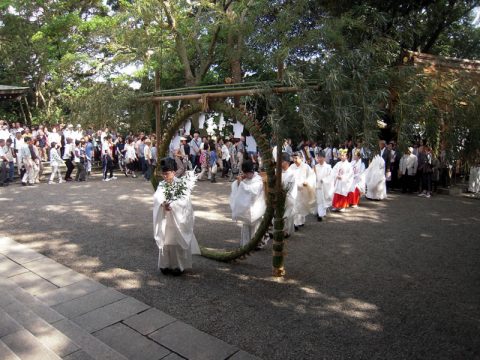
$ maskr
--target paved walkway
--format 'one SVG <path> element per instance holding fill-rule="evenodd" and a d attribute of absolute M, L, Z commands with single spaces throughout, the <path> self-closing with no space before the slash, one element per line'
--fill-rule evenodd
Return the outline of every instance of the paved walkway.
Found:
<path fill-rule="evenodd" d="M 0 238 L 0 360 L 28 359 L 37 360 L 62 359 L 68 360 L 107 359 L 117 360 L 128 359 L 160 359 L 167 360 L 188 359 L 211 360 L 218 359 L 245 360 L 257 358 L 135 299 L 90 279 L 8 238 Z"/>

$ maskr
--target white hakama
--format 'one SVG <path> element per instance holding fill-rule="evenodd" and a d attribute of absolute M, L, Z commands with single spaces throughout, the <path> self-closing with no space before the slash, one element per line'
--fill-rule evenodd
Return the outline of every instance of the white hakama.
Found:
<path fill-rule="evenodd" d="M 256 172 L 252 179 L 245 179 L 240 182 L 236 181 L 232 183 L 230 199 L 230 205 L 232 212 L 232 220 L 242 222 L 242 228 L 241 233 L 240 246 L 246 246 L 255 234 L 259 227 L 266 208 L 263 180 Z"/>
<path fill-rule="evenodd" d="M 319 164 L 315 165 L 314 170 L 316 177 L 316 190 L 317 212 L 318 216 L 322 217 L 326 216 L 327 209 L 332 206 L 333 189 L 333 182 L 332 169 L 330 164 L 325 163 L 322 165 Z"/>
<path fill-rule="evenodd" d="M 170 204 L 171 210 L 167 211 L 163 205 L 166 199 L 164 194 L 164 190 L 161 182 L 154 195 L 153 217 L 154 235 L 155 240 L 159 249 L 158 268 L 179 269 L 182 271 L 192 268 L 192 254 L 200 254 L 200 248 L 193 232 L 194 224 L 194 215 L 189 193 L 182 198 L 174 201 Z"/>

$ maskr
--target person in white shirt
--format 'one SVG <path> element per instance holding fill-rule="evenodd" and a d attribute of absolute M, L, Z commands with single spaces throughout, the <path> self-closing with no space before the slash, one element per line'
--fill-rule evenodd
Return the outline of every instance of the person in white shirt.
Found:
<path fill-rule="evenodd" d="M 3 147 L 4 151 L 6 157 L 9 169 L 8 168 L 8 173 L 7 180 L 9 183 L 14 181 L 14 161 L 15 157 L 14 152 L 12 145 L 12 139 L 10 139 L 10 138 L 6 140 L 4 148 Z"/>
<path fill-rule="evenodd" d="M 199 162 L 200 150 L 202 146 L 202 142 L 200 138 L 199 137 L 199 133 L 195 132 L 192 139 L 189 144 L 190 148 L 190 154 L 192 166 L 194 169 L 196 166 L 199 167 Z"/>
<path fill-rule="evenodd" d="M 318 221 L 322 221 L 327 214 L 327 209 L 331 207 L 332 203 L 333 191 L 333 181 L 332 170 L 331 165 L 326 162 L 325 154 L 324 151 L 318 151 L 316 158 L 317 164 L 315 165 L 314 170 L 316 177 L 316 190 L 317 212 L 317 217 Z"/>
<path fill-rule="evenodd" d="M 9 137 L 10 139 L 10 133 L 8 129 L 8 125 L 2 125 L 0 128 L 0 140 L 4 140 L 6 141 Z"/>
<path fill-rule="evenodd" d="M 24 137 L 25 145 L 21 149 L 21 154 L 22 162 L 24 165 L 26 171 L 22 179 L 22 185 L 26 186 L 27 185 L 32 186 L 35 184 L 35 180 L 38 169 L 35 161 L 37 158 L 36 152 L 34 151 L 32 138 L 28 137 Z"/>
<path fill-rule="evenodd" d="M 227 177 L 231 166 L 230 165 L 230 154 L 229 147 L 230 143 L 228 139 L 224 144 L 224 141 L 220 139 L 221 147 L 223 169 L 222 170 L 222 178 Z"/>
<path fill-rule="evenodd" d="M 103 181 L 108 181 L 117 179 L 113 174 L 114 165 L 113 164 L 113 144 L 111 135 L 107 135 L 104 140 L 102 144 L 102 148 L 101 152 L 102 154 L 103 176 Z"/>
<path fill-rule="evenodd" d="M 244 246 L 248 244 L 258 229 L 262 220 L 266 207 L 263 181 L 260 175 L 254 171 L 254 165 L 251 160 L 247 160 L 242 163 L 242 175 L 237 177 L 237 180 L 232 183 L 230 199 L 230 205 L 232 212 L 232 220 L 242 222 L 241 236 L 240 241 L 240 246 Z"/>
<path fill-rule="evenodd" d="M 48 143 L 49 147 L 52 147 L 51 143 L 55 142 L 55 144 L 60 145 L 61 143 L 61 137 L 59 133 L 57 132 L 57 128 L 55 127 L 53 127 L 51 132 L 48 135 Z"/>
<path fill-rule="evenodd" d="M 128 137 L 125 146 L 125 160 L 128 171 L 125 175 L 130 175 L 134 178 L 136 178 L 137 177 L 135 173 L 135 164 L 137 160 L 137 157 L 135 147 L 135 143 L 132 137 Z"/>
<path fill-rule="evenodd" d="M 58 179 L 58 183 L 60 183 L 64 182 L 62 178 L 62 176 L 59 167 L 64 164 L 63 160 L 62 160 L 58 151 L 59 145 L 55 142 L 51 142 L 50 147 L 51 145 L 50 152 L 50 165 L 52 170 L 48 184 L 52 184 L 54 183 L 55 175 L 57 175 Z"/>
<path fill-rule="evenodd" d="M 66 144 L 65 142 L 64 152 L 62 158 L 64 161 L 66 165 L 67 169 L 65 176 L 65 181 L 73 181 L 71 175 L 75 167 L 73 163 L 74 155 L 74 145 L 72 140 L 73 139 L 69 137 L 65 139 Z"/>
<path fill-rule="evenodd" d="M 294 175 L 298 193 L 297 194 L 295 206 L 295 213 L 294 220 L 295 230 L 298 230 L 298 227 L 304 226 L 306 215 L 311 214 L 315 212 L 315 174 L 309 165 L 303 162 L 303 157 L 302 153 L 297 151 L 293 155 L 294 164 L 290 165 L 290 169 Z"/>
<path fill-rule="evenodd" d="M 324 148 L 325 157 L 325 161 L 326 163 L 331 165 L 332 163 L 332 149 L 330 145 L 327 145 L 325 149 Z"/>
<path fill-rule="evenodd" d="M 143 149 L 145 162 L 146 166 L 146 170 L 144 176 L 145 180 L 150 180 L 153 170 L 153 165 L 151 149 L 151 140 L 147 137 L 144 142 L 144 147 Z"/>
<path fill-rule="evenodd" d="M 77 130 L 73 131 L 73 136 L 74 140 L 78 140 L 78 141 L 82 140 L 84 136 L 84 132 L 80 124 L 77 124 L 76 129 Z"/>
<path fill-rule="evenodd" d="M 408 147 L 401 159 L 400 158 L 399 174 L 402 184 L 402 193 L 410 192 L 414 192 L 414 184 L 418 166 L 418 161 L 417 156 L 413 154 L 413 147 Z"/>
<path fill-rule="evenodd" d="M 73 141 L 74 137 L 74 133 L 73 126 L 72 124 L 68 124 L 67 128 L 63 130 L 64 142 L 63 146 L 64 144 L 65 148 L 67 144 L 67 139 L 71 138 L 70 139 Z M 64 151 L 65 152 L 66 148 Z"/>
<path fill-rule="evenodd" d="M 21 175 L 22 164 L 23 166 L 22 160 L 21 149 L 25 146 L 25 142 L 21 132 L 20 131 L 15 134 L 14 144 L 15 156 L 16 156 L 17 170 L 18 174 Z"/>

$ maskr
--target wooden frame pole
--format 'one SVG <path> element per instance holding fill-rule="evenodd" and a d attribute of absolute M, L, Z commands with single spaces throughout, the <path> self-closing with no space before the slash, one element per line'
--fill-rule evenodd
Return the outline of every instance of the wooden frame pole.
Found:
<path fill-rule="evenodd" d="M 157 96 L 146 97 L 138 99 L 138 101 L 145 102 L 158 102 L 165 101 L 188 100 L 192 100 L 206 98 L 222 98 L 240 96 L 251 96 L 269 91 L 280 94 L 285 93 L 293 93 L 302 91 L 302 89 L 295 87 L 280 87 L 276 88 L 272 88 L 271 90 L 261 89 L 254 89 L 238 90 L 209 93 L 198 94 Z"/>

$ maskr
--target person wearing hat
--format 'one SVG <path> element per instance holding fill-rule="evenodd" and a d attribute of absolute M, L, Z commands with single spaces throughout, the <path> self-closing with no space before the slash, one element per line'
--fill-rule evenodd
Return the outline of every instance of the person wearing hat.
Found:
<path fill-rule="evenodd" d="M 160 160 L 160 165 L 164 180 L 160 182 L 154 195 L 153 216 L 153 228 L 154 238 L 159 250 L 158 267 L 164 275 L 170 274 L 177 276 L 183 274 L 185 270 L 192 268 L 192 254 L 200 254 L 200 249 L 196 238 L 194 234 L 194 214 L 190 196 L 191 189 L 187 188 L 183 194 L 173 199 L 169 199 L 168 188 L 183 180 L 175 177 L 175 173 L 177 169 L 175 160 L 168 158 Z"/>
<path fill-rule="evenodd" d="M 290 165 L 290 169 L 294 175 L 298 193 L 296 198 L 294 222 L 295 230 L 298 230 L 298 227 L 304 226 L 306 214 L 307 215 L 315 212 L 315 174 L 311 168 L 303 160 L 303 154 L 298 151 L 293 153 L 293 159 L 294 163 Z"/>
<path fill-rule="evenodd" d="M 326 162 L 325 155 L 326 155 L 324 151 L 319 151 L 316 155 L 316 160 L 317 164 L 315 165 L 314 170 L 316 177 L 316 190 L 317 212 L 317 217 L 318 221 L 322 221 L 327 213 L 327 209 L 332 206 L 333 188 L 333 183 L 332 170 L 331 165 Z"/>
<path fill-rule="evenodd" d="M 418 163 L 417 156 L 413 154 L 413 147 L 408 147 L 400 160 L 399 171 L 399 175 L 401 180 L 402 186 L 402 193 L 413 192 L 415 188 L 414 183 L 417 171 Z"/>
<path fill-rule="evenodd" d="M 240 246 L 246 246 L 256 232 L 260 224 L 266 208 L 263 180 L 259 174 L 254 171 L 254 165 L 251 160 L 247 160 L 242 163 L 242 175 L 237 177 L 237 180 L 233 182 L 231 187 L 230 204 L 233 220 L 242 222 L 241 236 L 240 241 Z"/>
<path fill-rule="evenodd" d="M 348 194 L 352 186 L 354 176 L 353 171 L 351 164 L 347 161 L 348 153 L 348 149 L 340 149 L 339 151 L 340 161 L 336 163 L 333 168 L 334 190 L 334 194 L 332 204 L 333 208 L 331 209 L 334 211 L 338 211 L 343 212 L 349 206 L 348 199 Z"/>
<path fill-rule="evenodd" d="M 353 152 L 353 158 L 351 162 L 350 162 L 352 167 L 354 179 L 353 180 L 351 190 L 348 195 L 349 205 L 354 208 L 358 206 L 360 199 L 362 193 L 365 193 L 365 185 L 364 176 L 365 166 L 362 161 L 361 154 L 360 150 L 356 149 Z"/>
<path fill-rule="evenodd" d="M 293 171 L 290 168 L 290 156 L 287 152 L 283 152 L 281 157 L 282 177 L 282 186 L 286 194 L 285 206 L 284 219 L 284 236 L 289 237 L 294 231 L 294 226 L 295 204 L 298 191 L 297 188 Z"/>

